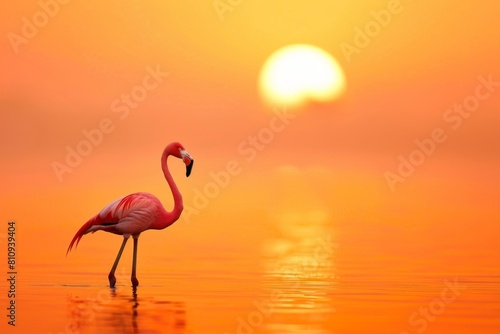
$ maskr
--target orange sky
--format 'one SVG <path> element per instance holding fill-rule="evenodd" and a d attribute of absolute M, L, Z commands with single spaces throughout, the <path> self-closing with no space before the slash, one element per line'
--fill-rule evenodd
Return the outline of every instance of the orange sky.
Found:
<path fill-rule="evenodd" d="M 42 9 L 37 1 L 9 3 L 1 16 L 0 136 L 1 169 L 0 220 L 18 220 L 26 240 L 47 239 L 39 243 L 57 245 L 47 251 L 58 262 L 75 230 L 112 199 L 136 191 L 150 191 L 159 195 L 170 210 L 171 200 L 158 163 L 162 149 L 169 141 L 181 141 L 197 160 L 190 180 L 182 177 L 182 166 L 171 166 L 188 205 L 194 201 L 195 189 L 202 189 L 210 179 L 210 172 L 224 169 L 228 161 L 236 160 L 243 170 L 194 221 L 199 223 L 179 227 L 180 239 L 195 235 L 194 240 L 216 238 L 229 227 L 223 220 L 208 227 L 200 223 L 224 214 L 244 219 L 250 204 L 257 214 L 275 210 L 273 199 L 286 192 L 305 194 L 295 200 L 306 210 L 318 207 L 328 213 L 328 219 L 343 225 L 358 211 L 362 221 L 386 221 L 402 225 L 420 221 L 432 222 L 444 232 L 452 221 L 461 222 L 448 239 L 449 243 L 468 233 L 473 243 L 493 245 L 492 235 L 498 235 L 499 137 L 500 87 L 496 86 L 456 130 L 443 118 L 448 109 L 474 95 L 482 77 L 500 81 L 498 12 L 500 3 L 469 1 L 401 1 L 389 23 L 371 38 L 367 46 L 356 44 L 356 31 L 374 23 L 373 11 L 380 14 L 395 5 L 390 1 L 318 1 L 311 3 L 296 1 L 243 1 L 220 18 L 210 1 L 175 1 L 149 2 L 135 1 L 72 1 L 59 7 L 59 11 L 33 36 L 14 46 L 12 34 L 23 35 L 23 16 L 30 20 Z M 338 102 L 307 105 L 251 162 L 247 162 L 237 147 L 268 125 L 273 115 L 259 95 L 257 84 L 260 67 L 272 52 L 290 43 L 309 43 L 325 49 L 338 60 L 347 75 L 347 92 Z M 429 138 L 434 128 L 442 128 L 447 138 L 404 183 L 398 183 L 392 193 L 383 173 L 397 171 L 400 154 L 407 158 L 416 147 L 414 140 Z M 81 131 L 96 129 L 103 120 L 111 120 L 112 129 L 82 162 L 59 181 L 52 164 L 65 161 L 67 147 L 74 148 L 85 138 Z M 112 103 L 142 83 L 150 68 L 168 73 L 134 110 L 116 112 Z M 289 171 L 304 183 L 285 182 L 281 189 L 269 186 Z M 26 262 L 44 261 L 42 254 L 25 244 Z M 359 51 L 347 57 L 342 48 L 348 43 Z M 468 230 L 476 219 L 485 225 L 482 231 Z M 297 204 L 292 200 L 281 203 L 283 212 Z M 236 235 L 247 238 L 252 228 L 245 228 Z M 106 234 L 95 240 L 106 240 Z"/>
<path fill-rule="evenodd" d="M 92 155 L 133 155 L 135 150 L 144 151 L 144 142 L 153 153 L 167 141 L 175 138 L 211 157 L 226 156 L 243 139 L 266 123 L 269 114 L 258 95 L 256 80 L 264 60 L 275 50 L 290 43 L 310 43 L 322 47 L 336 57 L 346 71 L 348 83 L 347 94 L 338 105 L 321 106 L 316 113 L 314 105 L 287 131 L 275 152 L 285 158 L 299 146 L 304 153 L 313 147 L 319 151 L 334 151 L 335 155 L 374 156 L 388 159 L 375 165 L 386 170 L 398 162 L 394 158 L 410 149 L 414 139 L 428 135 L 433 128 L 443 125 L 442 117 L 445 110 L 474 92 L 479 76 L 498 75 L 495 15 L 495 4 L 482 5 L 472 1 L 439 3 L 402 1 L 399 14 L 392 15 L 390 23 L 364 47 L 347 59 L 341 49 L 343 42 L 355 46 L 355 27 L 363 28 L 373 20 L 370 12 L 386 10 L 388 1 L 354 2 L 349 5 L 323 1 L 316 4 L 293 4 L 288 1 L 268 3 L 259 1 L 243 2 L 220 20 L 211 3 L 170 2 L 144 4 L 140 2 L 103 4 L 91 2 L 62 4 L 58 13 L 28 43 L 17 45 L 18 54 L 6 37 L 1 44 L 2 60 L 2 136 L 17 140 L 2 140 L 2 151 L 10 156 L 7 172 L 20 171 L 11 160 L 22 162 L 25 156 L 43 166 L 64 158 L 66 145 L 74 146 L 82 139 L 81 130 L 95 128 L 102 118 L 119 116 L 111 110 L 111 102 L 141 82 L 147 67 L 158 66 L 169 75 L 116 129 Z M 438 158 L 450 155 L 455 159 L 475 160 L 492 159 L 495 148 L 495 122 L 499 119 L 494 111 L 500 100 L 494 92 L 440 150 Z M 41 9 L 37 2 L 12 5 L 0 28 L 5 34 L 22 32 L 22 16 L 30 17 Z M 216 126 L 214 120 L 223 120 L 228 126 Z"/>
<path fill-rule="evenodd" d="M 171 160 L 171 171 L 184 197 L 185 215 L 167 231 L 145 233 L 139 252 L 139 271 L 163 272 L 165 256 L 179 258 L 169 268 L 173 273 L 189 267 L 202 254 L 217 259 L 218 254 L 246 254 L 259 269 L 261 257 L 274 249 L 272 240 L 301 241 L 301 237 L 330 234 L 341 247 L 335 265 L 348 274 L 352 259 L 367 265 L 365 275 L 382 275 L 384 271 L 414 269 L 470 275 L 466 262 L 474 266 L 474 274 L 498 276 L 500 214 L 498 209 L 500 121 L 500 26 L 498 22 L 500 2 L 408 0 L 338 1 L 244 0 L 221 14 L 216 11 L 212 1 L 70 1 L 63 5 L 53 0 L 5 3 L 0 20 L 0 109 L 0 244 L 4 244 L 7 220 L 17 222 L 18 260 L 23 279 L 35 274 L 47 280 L 47 267 L 53 274 L 49 279 L 93 267 L 92 272 L 102 271 L 103 281 L 121 240 L 104 232 L 85 236 L 76 251 L 65 257 L 66 248 L 78 228 L 113 199 L 132 192 L 145 191 L 156 194 L 170 211 L 173 201 L 160 169 L 160 154 L 170 141 L 181 141 L 196 161 L 190 178 L 184 178 L 184 165 Z M 258 90 L 259 71 L 267 58 L 278 49 L 293 43 L 308 43 L 322 48 L 335 57 L 345 72 L 347 84 L 345 95 L 331 103 L 309 103 L 287 120 L 286 127 L 259 151 L 250 149 L 250 141 L 276 117 L 264 102 Z M 433 146 L 431 154 L 405 178 L 405 182 L 387 183 L 387 172 L 397 175 L 401 159 L 420 158 L 416 140 Z M 67 164 L 67 149 L 75 149 L 86 140 L 84 132 L 97 133 L 97 143 L 70 171 L 57 175 L 53 164 Z M 200 195 L 213 180 L 213 173 L 223 171 L 231 161 L 239 169 L 206 205 L 199 207 Z M 340 316 L 335 319 L 338 328 L 371 330 L 372 323 Z M 121 100 L 147 81 L 148 88 L 145 98 L 132 107 Z M 462 116 L 449 110 L 455 105 L 480 101 Z M 366 254 L 374 253 L 389 260 L 379 266 L 367 264 Z M 343 306 L 357 316 L 361 304 L 345 302 Z M 131 245 L 122 258 L 123 269 L 129 270 Z M 441 132 L 442 143 L 428 144 L 435 131 Z M 411 310 L 401 309 L 396 320 L 402 323 Z M 35 31 L 25 23 L 46 18 Z M 219 270 L 216 259 L 204 269 Z M 241 287 L 255 291 L 258 281 Z M 358 35 L 364 29 L 373 29 L 368 37 Z M 47 3 L 53 15 L 42 14 Z M 37 303 L 25 306 L 35 311 Z"/>

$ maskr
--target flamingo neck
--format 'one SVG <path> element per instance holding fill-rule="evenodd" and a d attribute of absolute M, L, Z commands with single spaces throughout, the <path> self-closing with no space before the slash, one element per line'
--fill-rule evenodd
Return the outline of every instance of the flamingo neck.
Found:
<path fill-rule="evenodd" d="M 172 192 L 173 197 L 174 201 L 174 209 L 170 212 L 165 211 L 161 220 L 161 227 L 159 228 L 164 228 L 174 223 L 180 216 L 183 210 L 183 205 L 182 196 L 173 179 L 170 173 L 168 168 L 167 161 L 168 157 L 172 154 L 167 147 L 163 152 L 161 161 L 163 173 Z"/>

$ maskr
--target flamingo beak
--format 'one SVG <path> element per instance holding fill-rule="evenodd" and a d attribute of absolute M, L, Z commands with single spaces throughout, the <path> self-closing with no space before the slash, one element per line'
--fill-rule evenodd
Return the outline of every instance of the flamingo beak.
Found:
<path fill-rule="evenodd" d="M 186 167 L 186 177 L 189 177 L 191 173 L 192 168 L 194 163 L 194 160 L 186 157 L 185 159 Z"/>
<path fill-rule="evenodd" d="M 194 161 L 187 151 L 183 150 L 181 150 L 180 153 L 181 153 L 181 157 L 186 166 L 186 177 L 189 177 L 191 173 L 192 168 Z"/>

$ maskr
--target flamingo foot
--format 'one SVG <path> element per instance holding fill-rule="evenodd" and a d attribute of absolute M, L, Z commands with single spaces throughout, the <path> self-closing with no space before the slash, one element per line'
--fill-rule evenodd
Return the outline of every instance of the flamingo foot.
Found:
<path fill-rule="evenodd" d="M 113 273 L 110 273 L 108 276 L 110 287 L 111 288 L 115 288 L 116 280 L 116 279 Z"/>
<path fill-rule="evenodd" d="M 132 284 L 133 287 L 137 287 L 139 284 L 139 282 L 136 276 L 131 276 L 131 280 Z"/>

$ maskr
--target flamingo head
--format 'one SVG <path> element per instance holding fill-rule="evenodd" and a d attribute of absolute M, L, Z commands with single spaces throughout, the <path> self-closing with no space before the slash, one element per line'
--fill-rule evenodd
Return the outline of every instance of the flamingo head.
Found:
<path fill-rule="evenodd" d="M 175 142 L 176 143 L 171 143 L 168 148 L 170 148 L 171 154 L 180 159 L 185 163 L 186 167 L 186 175 L 188 178 L 190 174 L 193 166 L 194 160 L 190 155 L 185 149 L 182 144 Z"/>

